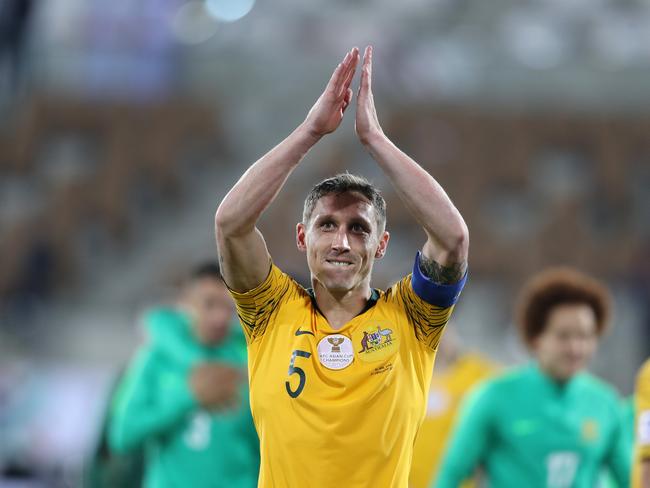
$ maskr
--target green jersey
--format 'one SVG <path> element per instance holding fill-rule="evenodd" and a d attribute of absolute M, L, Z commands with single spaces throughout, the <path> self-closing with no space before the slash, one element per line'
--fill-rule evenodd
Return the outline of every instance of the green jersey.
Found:
<path fill-rule="evenodd" d="M 257 485 L 259 465 L 259 443 L 250 412 L 246 385 L 242 384 L 240 405 L 237 409 L 216 413 L 201 409 L 189 386 L 189 378 L 192 367 L 203 361 L 213 361 L 245 368 L 246 360 L 245 341 L 239 325 L 233 325 L 228 337 L 217 346 L 207 347 L 200 344 L 194 338 L 188 317 L 176 310 L 170 309 L 158 309 L 149 313 L 144 320 L 150 341 L 137 352 L 118 390 L 109 429 L 109 445 L 117 453 L 145 445 L 147 464 L 144 487 L 151 488 L 181 487 L 206 488 L 233 487 L 251 488 Z"/>
<path fill-rule="evenodd" d="M 483 468 L 488 486 L 494 488 L 592 488 L 598 485 L 598 478 L 603 468 L 608 468 L 619 486 L 628 486 L 631 450 L 625 438 L 625 429 L 622 423 L 620 401 L 614 390 L 589 374 L 581 373 L 562 385 L 546 376 L 537 365 L 533 364 L 504 374 L 484 383 L 469 396 L 461 411 L 435 487 L 440 488 L 457 487 L 479 467 Z"/>

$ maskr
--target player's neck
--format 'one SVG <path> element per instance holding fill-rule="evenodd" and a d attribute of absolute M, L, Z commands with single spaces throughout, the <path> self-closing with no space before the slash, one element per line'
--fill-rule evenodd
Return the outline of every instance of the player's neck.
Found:
<path fill-rule="evenodd" d="M 364 310 L 372 293 L 369 283 L 365 282 L 358 287 L 341 293 L 337 293 L 326 288 L 314 280 L 313 284 L 314 296 L 319 309 L 333 329 L 339 329 Z"/>

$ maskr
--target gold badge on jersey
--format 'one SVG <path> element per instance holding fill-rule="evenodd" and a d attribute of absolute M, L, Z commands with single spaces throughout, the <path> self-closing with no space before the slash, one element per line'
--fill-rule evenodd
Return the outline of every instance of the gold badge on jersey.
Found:
<path fill-rule="evenodd" d="M 359 332 L 354 334 L 353 339 L 356 350 L 360 359 L 366 362 L 370 362 L 382 360 L 390 356 L 396 352 L 399 341 L 394 329 L 388 325 L 380 324 L 373 324 L 366 327 Z"/>
<path fill-rule="evenodd" d="M 586 419 L 588 420 L 583 421 L 581 431 L 582 439 L 586 442 L 594 442 L 598 437 L 598 424 L 595 420 L 591 419 Z"/>

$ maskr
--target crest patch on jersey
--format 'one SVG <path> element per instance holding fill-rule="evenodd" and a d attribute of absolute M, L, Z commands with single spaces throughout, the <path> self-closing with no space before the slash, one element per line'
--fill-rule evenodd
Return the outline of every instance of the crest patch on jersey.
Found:
<path fill-rule="evenodd" d="M 581 435 L 582 433 L 582 439 L 587 442 L 593 442 L 597 440 L 598 436 L 598 424 L 595 420 L 591 419 L 586 419 L 582 424 Z"/>
<path fill-rule="evenodd" d="M 341 334 L 332 334 L 324 337 L 318 344 L 318 356 L 321 363 L 329 369 L 336 370 L 340 370 L 345 368 L 351 364 L 354 358 L 354 350 L 351 339 L 346 336 Z"/>
<path fill-rule="evenodd" d="M 387 325 L 375 323 L 366 327 L 359 332 L 356 332 L 353 337 L 355 347 L 360 359 L 367 362 L 370 362 L 382 360 L 394 354 L 398 347 L 398 338 L 394 329 Z"/>

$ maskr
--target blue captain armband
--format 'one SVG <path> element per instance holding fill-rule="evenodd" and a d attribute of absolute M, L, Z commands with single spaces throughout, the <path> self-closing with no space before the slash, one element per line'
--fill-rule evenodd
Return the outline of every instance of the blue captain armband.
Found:
<path fill-rule="evenodd" d="M 448 308 L 456 303 L 466 282 L 468 274 L 466 271 L 462 279 L 453 284 L 440 284 L 435 282 L 423 274 L 420 269 L 420 259 L 421 253 L 419 250 L 416 255 L 411 282 L 413 291 L 423 300 L 430 304 L 444 308 Z"/>

